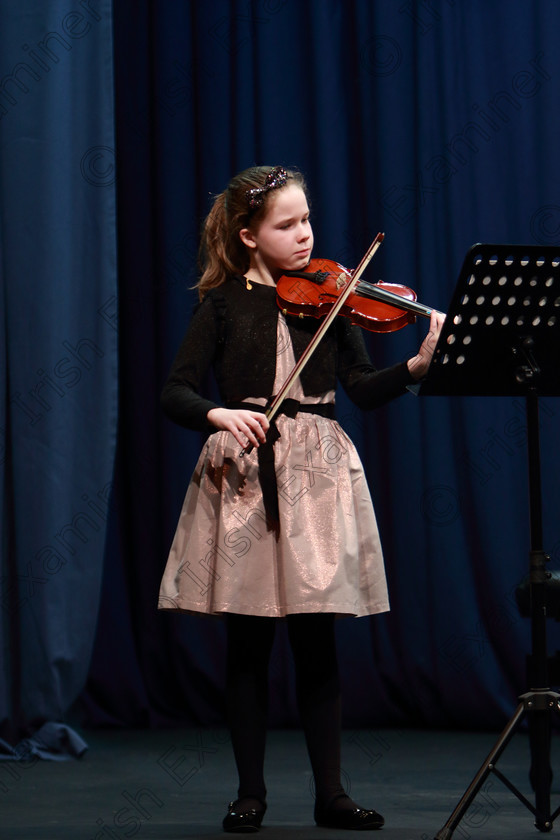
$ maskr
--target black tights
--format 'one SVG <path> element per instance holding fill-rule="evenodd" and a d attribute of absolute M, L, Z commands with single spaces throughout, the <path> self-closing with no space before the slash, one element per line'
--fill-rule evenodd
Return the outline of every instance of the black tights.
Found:
<path fill-rule="evenodd" d="M 340 779 L 340 690 L 334 628 L 335 618 L 333 614 L 299 614 L 287 616 L 288 633 L 295 664 L 297 702 L 315 781 L 317 802 L 325 806 L 336 797 L 344 794 Z M 228 641 L 227 656 L 227 708 L 233 748 L 239 776 L 238 798 L 265 800 L 264 761 L 268 704 L 268 668 L 277 620 L 269 618 L 227 614 Z"/>

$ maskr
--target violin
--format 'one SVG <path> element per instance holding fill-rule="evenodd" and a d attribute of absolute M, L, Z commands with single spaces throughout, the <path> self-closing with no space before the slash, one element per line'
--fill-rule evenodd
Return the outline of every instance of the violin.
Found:
<path fill-rule="evenodd" d="M 326 316 L 297 363 L 265 412 L 270 421 L 274 418 L 292 385 L 309 360 L 328 329 L 340 313 L 369 329 L 384 332 L 392 331 L 413 322 L 417 313 L 429 318 L 432 310 L 417 302 L 415 293 L 406 287 L 395 284 L 365 284 L 360 277 L 385 238 L 383 233 L 378 233 L 354 272 L 349 272 L 336 262 L 325 260 L 311 260 L 304 271 L 285 272 L 279 279 L 277 285 L 277 300 L 283 312 L 300 316 L 311 315 L 318 318 Z M 250 443 L 241 453 L 242 457 L 253 449 Z M 366 299 L 369 312 L 364 313 Z"/>
<path fill-rule="evenodd" d="M 430 317 L 432 309 L 418 302 L 414 291 L 405 285 L 380 281 L 374 284 L 359 280 L 345 300 L 338 313 L 349 318 L 351 322 L 370 331 L 382 333 L 394 332 L 416 321 L 416 316 Z M 313 259 L 302 271 L 286 271 L 277 282 L 277 302 L 284 315 L 307 316 L 321 318 L 330 312 L 347 286 L 353 274 L 337 262 L 326 259 Z"/>

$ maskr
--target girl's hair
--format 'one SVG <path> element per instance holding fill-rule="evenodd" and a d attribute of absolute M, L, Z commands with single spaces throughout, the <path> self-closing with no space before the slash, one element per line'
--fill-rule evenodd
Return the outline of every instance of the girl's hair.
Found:
<path fill-rule="evenodd" d="M 300 187 L 307 194 L 305 180 L 297 170 L 285 170 L 280 167 L 256 166 L 247 169 L 235 176 L 224 191 L 216 196 L 213 206 L 203 225 L 199 256 L 199 262 L 202 272 L 201 277 L 197 285 L 200 299 L 212 288 L 219 286 L 231 275 L 243 275 L 249 267 L 249 254 L 239 235 L 242 229 L 251 227 L 255 230 L 266 215 L 270 194 L 278 189 L 293 183 Z"/>

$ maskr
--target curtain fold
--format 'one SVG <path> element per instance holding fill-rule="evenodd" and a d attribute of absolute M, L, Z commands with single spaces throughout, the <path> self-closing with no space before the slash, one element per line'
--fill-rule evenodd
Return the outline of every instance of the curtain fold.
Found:
<path fill-rule="evenodd" d="M 112 10 L 109 0 L 92 0 L 71 6 L 58 0 L 28 0 L 1 10 L 0 43 L 0 144 L 2 273 L 3 291 L 2 350 L 5 374 L 2 405 L 2 517 L 0 734 L 12 746 L 41 728 L 63 721 L 86 681 L 97 622 L 107 521 L 112 491 L 118 392 L 115 180 L 116 162 L 113 113 Z"/>

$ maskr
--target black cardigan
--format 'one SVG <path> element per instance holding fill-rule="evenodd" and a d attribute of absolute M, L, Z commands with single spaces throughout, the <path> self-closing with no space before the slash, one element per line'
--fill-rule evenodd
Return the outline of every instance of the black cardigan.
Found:
<path fill-rule="evenodd" d="M 200 388 L 211 365 L 214 370 L 220 395 L 225 405 L 250 397 L 270 397 L 275 378 L 276 354 L 282 350 L 276 347 L 276 335 L 278 312 L 275 287 L 254 283 L 249 291 L 243 278 L 235 277 L 209 292 L 196 309 L 173 364 L 162 393 L 162 406 L 167 416 L 179 425 L 196 430 L 207 431 L 212 428 L 205 417 L 217 404 L 200 396 Z M 299 377 L 305 395 L 318 395 L 335 388 L 338 379 L 351 400 L 362 409 L 373 409 L 402 394 L 414 380 L 404 362 L 379 371 L 371 364 L 360 328 L 350 324 L 347 318 L 337 317 Z M 319 321 L 311 317 L 300 318 L 287 316 L 287 321 L 296 359 L 300 358 L 319 325 Z"/>

